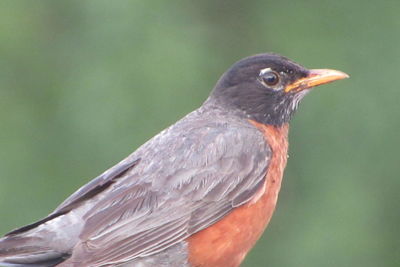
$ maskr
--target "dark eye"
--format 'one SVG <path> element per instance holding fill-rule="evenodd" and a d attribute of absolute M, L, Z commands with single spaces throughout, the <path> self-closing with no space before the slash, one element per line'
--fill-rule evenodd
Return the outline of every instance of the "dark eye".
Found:
<path fill-rule="evenodd" d="M 280 79 L 279 74 L 274 71 L 270 70 L 263 72 L 260 75 L 260 76 L 262 80 L 266 85 L 272 86 L 277 85 Z"/>

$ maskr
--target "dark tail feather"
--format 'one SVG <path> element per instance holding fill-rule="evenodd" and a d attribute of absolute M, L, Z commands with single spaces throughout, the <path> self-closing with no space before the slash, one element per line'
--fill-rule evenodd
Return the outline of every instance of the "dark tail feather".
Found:
<path fill-rule="evenodd" d="M 63 254 L 43 245 L 43 240 L 30 236 L 10 235 L 0 239 L 0 266 L 15 266 L 23 267 L 21 266 L 32 267 L 48 267 L 55 266 L 63 261 L 69 257 L 69 254 Z"/>

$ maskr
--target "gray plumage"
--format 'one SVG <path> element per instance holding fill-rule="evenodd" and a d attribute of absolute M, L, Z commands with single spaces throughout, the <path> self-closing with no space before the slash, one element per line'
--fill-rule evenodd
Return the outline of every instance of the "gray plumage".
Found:
<path fill-rule="evenodd" d="M 262 134 L 246 120 L 221 110 L 210 99 L 203 106 L 153 138 L 124 160 L 83 187 L 66 200 L 48 217 L 38 223 L 13 231 L 0 241 L 0 261 L 7 263 L 38 263 L 42 266 L 51 266 L 67 258 L 60 266 L 116 266 L 129 263 L 133 266 L 161 266 L 162 257 L 158 262 L 154 262 L 160 252 L 180 246 L 186 246 L 184 240 L 189 236 L 207 227 L 220 219 L 235 207 L 247 202 L 260 187 L 264 180 L 268 165 L 268 158 L 271 152 Z M 180 264 L 185 265 L 187 251 L 183 250 Z M 17 249 L 8 249 L 19 242 L 21 246 Z M 152 261 L 151 265 L 145 265 L 146 261 Z"/>

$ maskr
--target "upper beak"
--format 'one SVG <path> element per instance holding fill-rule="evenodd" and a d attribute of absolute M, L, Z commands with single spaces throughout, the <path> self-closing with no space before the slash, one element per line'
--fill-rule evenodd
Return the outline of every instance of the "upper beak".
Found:
<path fill-rule="evenodd" d="M 301 78 L 290 84 L 285 88 L 285 92 L 294 91 L 299 91 L 310 88 L 316 86 L 332 82 L 338 80 L 344 79 L 349 77 L 350 76 L 345 73 L 337 70 L 325 69 L 311 69 L 309 73 L 306 77 L 302 78 Z"/>

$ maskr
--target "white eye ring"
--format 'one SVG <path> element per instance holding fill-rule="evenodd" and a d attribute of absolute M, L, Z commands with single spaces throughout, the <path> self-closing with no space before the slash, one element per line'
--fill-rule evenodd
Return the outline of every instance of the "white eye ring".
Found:
<path fill-rule="evenodd" d="M 266 73 L 272 71 L 272 69 L 270 68 L 264 68 L 266 69 L 262 69 L 260 72 L 259 76 L 261 76 Z"/>
<path fill-rule="evenodd" d="M 270 68 L 266 68 L 261 70 L 259 75 L 260 79 L 260 80 L 265 86 L 270 87 L 275 89 L 275 86 L 279 84 L 280 80 L 280 75 L 275 71 Z"/>

